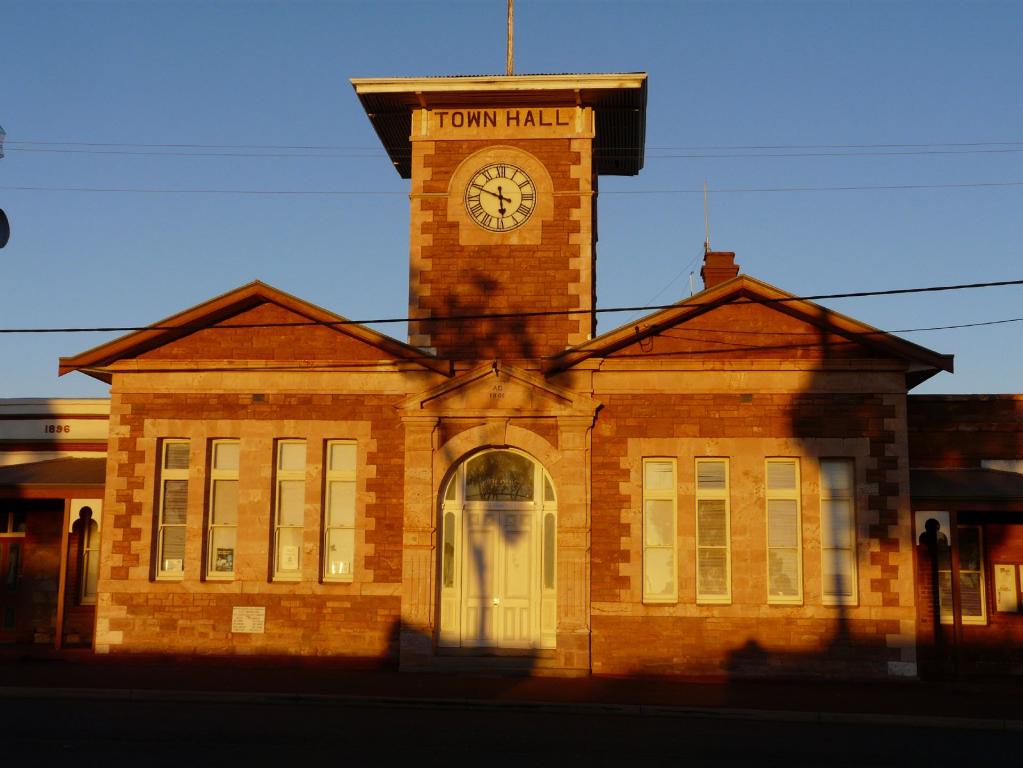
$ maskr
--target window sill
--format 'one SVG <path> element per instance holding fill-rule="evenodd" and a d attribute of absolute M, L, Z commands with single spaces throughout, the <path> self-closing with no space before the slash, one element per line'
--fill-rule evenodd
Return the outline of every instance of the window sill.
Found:
<path fill-rule="evenodd" d="M 332 576 L 328 577 L 323 577 L 322 583 L 329 584 L 333 583 L 336 584 L 341 584 L 352 583 L 354 580 L 354 576 Z"/>
<path fill-rule="evenodd" d="M 157 574 L 154 580 L 160 582 L 181 582 L 185 579 L 183 574 Z"/>
<path fill-rule="evenodd" d="M 214 582 L 230 582 L 235 580 L 235 576 L 232 572 L 231 574 L 206 574 L 205 581 Z"/>
<path fill-rule="evenodd" d="M 301 574 L 290 575 L 284 574 L 286 575 L 274 575 L 272 579 L 272 583 L 298 583 L 302 581 L 302 578 Z"/>
<path fill-rule="evenodd" d="M 962 626 L 987 626 L 988 622 L 986 617 L 965 617 L 961 619 Z M 942 618 L 941 623 L 942 626 L 952 626 L 954 623 L 953 618 L 949 617 L 947 618 Z"/>
<path fill-rule="evenodd" d="M 768 598 L 767 604 L 770 606 L 791 607 L 799 607 L 803 605 L 803 601 L 802 597 L 794 598 L 776 598 Z"/>
<path fill-rule="evenodd" d="M 642 602 L 644 605 L 659 606 L 669 606 L 678 604 L 678 598 L 643 598 Z"/>
<path fill-rule="evenodd" d="M 822 600 L 822 605 L 829 607 L 858 607 L 858 599 L 855 597 L 842 598 L 824 597 Z"/>
<path fill-rule="evenodd" d="M 726 605 L 731 605 L 732 602 L 730 596 L 726 597 L 698 597 L 696 601 L 697 605 L 715 606 Z"/>

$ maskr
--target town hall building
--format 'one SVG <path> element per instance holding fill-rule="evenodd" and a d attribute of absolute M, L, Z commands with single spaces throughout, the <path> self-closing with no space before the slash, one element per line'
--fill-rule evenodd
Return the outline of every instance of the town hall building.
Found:
<path fill-rule="evenodd" d="M 647 77 L 629 74 L 356 79 L 351 82 L 398 174 L 410 180 L 409 336 L 402 342 L 257 281 L 60 362 L 60 374 L 79 372 L 110 383 L 105 459 L 63 455 L 3 465 L 3 413 L 0 409 L 0 516 L 31 558 L 33 521 L 47 531 L 59 577 L 47 610 L 10 615 L 14 640 L 65 644 L 68 622 L 81 629 L 83 603 L 88 611 L 87 642 L 100 654 L 304 655 L 380 662 L 406 669 L 490 669 L 554 674 L 914 677 L 928 664 L 941 669 L 952 649 L 979 648 L 970 668 L 1019 672 L 1023 634 L 1019 586 L 1023 538 L 1023 399 L 1015 396 L 912 396 L 914 386 L 953 367 L 951 359 L 742 274 L 732 252 L 706 252 L 701 292 L 617 329 L 596 332 L 597 181 L 601 175 L 636 175 L 643 168 Z M 93 461 L 89 484 L 64 489 L 48 512 L 16 511 L 28 490 L 45 496 L 45 474 L 68 470 Z M 24 403 L 21 419 L 46 418 Z"/>

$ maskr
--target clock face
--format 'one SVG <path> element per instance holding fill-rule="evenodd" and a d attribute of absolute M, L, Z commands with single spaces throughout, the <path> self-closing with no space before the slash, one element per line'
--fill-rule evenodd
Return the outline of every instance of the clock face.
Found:
<path fill-rule="evenodd" d="M 468 213 L 478 225 L 490 231 L 501 232 L 513 230 L 521 226 L 530 218 L 536 204 L 536 191 L 533 181 L 522 169 L 507 163 L 494 163 L 481 168 L 470 180 L 465 193 L 465 203 Z"/>

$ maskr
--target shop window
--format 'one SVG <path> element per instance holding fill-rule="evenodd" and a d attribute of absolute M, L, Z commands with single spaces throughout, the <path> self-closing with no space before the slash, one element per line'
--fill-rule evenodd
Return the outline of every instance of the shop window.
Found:
<path fill-rule="evenodd" d="M 15 535 L 20 534 L 24 535 L 26 528 L 26 512 L 23 510 L 12 510 L 8 511 L 0 510 L 0 536 L 10 534 Z"/>
<path fill-rule="evenodd" d="M 696 459 L 696 497 L 697 603 L 730 603 L 730 526 L 728 461 L 724 459 Z"/>
<path fill-rule="evenodd" d="M 352 581 L 355 551 L 356 478 L 357 445 L 354 441 L 336 440 L 328 442 L 325 481 L 324 539 L 322 568 L 324 581 Z"/>
<path fill-rule="evenodd" d="M 156 578 L 181 579 L 184 570 L 190 445 L 188 440 L 164 440 L 161 449 L 161 461 L 159 501 L 159 511 L 156 548 Z"/>
<path fill-rule="evenodd" d="M 785 458 L 767 459 L 765 467 L 766 489 L 768 604 L 798 604 L 802 602 L 801 534 L 800 525 L 799 470 L 798 460 Z"/>
<path fill-rule="evenodd" d="M 823 603 L 834 605 L 851 605 L 857 602 L 857 575 L 854 494 L 854 463 L 849 459 L 827 459 L 820 462 L 821 513 L 822 592 Z"/>
<path fill-rule="evenodd" d="M 207 518 L 207 561 L 206 578 L 211 579 L 229 579 L 234 577 L 237 535 L 240 450 L 240 440 L 213 440 L 210 471 L 209 506 Z"/>
<path fill-rule="evenodd" d="M 964 525 L 957 528 L 959 567 L 960 599 L 963 624 L 983 625 L 987 622 L 982 543 L 982 534 L 980 526 Z M 938 547 L 938 569 L 941 623 L 946 624 L 953 624 L 952 575 L 950 553 L 947 541 L 941 538 Z"/>
<path fill-rule="evenodd" d="M 276 580 L 294 580 L 301 578 L 305 507 L 306 442 L 302 440 L 280 440 L 276 446 L 276 477 L 273 575 Z"/>
<path fill-rule="evenodd" d="M 676 464 L 675 459 L 652 458 L 643 460 L 643 601 L 650 603 L 677 603 L 677 593 L 676 505 L 677 501 Z"/>

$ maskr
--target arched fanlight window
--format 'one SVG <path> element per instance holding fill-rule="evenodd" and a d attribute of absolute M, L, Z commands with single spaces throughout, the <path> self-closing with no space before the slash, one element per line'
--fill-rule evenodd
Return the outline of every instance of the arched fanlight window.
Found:
<path fill-rule="evenodd" d="M 489 451 L 469 460 L 466 466 L 465 485 L 465 501 L 512 501 L 529 502 L 534 501 L 535 473 L 535 464 L 523 455 L 507 451 Z"/>
<path fill-rule="evenodd" d="M 482 452 L 466 460 L 451 477 L 445 490 L 443 501 L 544 503 L 549 506 L 555 503 L 556 499 L 551 478 L 543 468 L 527 455 L 507 449 L 499 449 Z M 542 487 L 542 495 L 538 492 Z"/>

